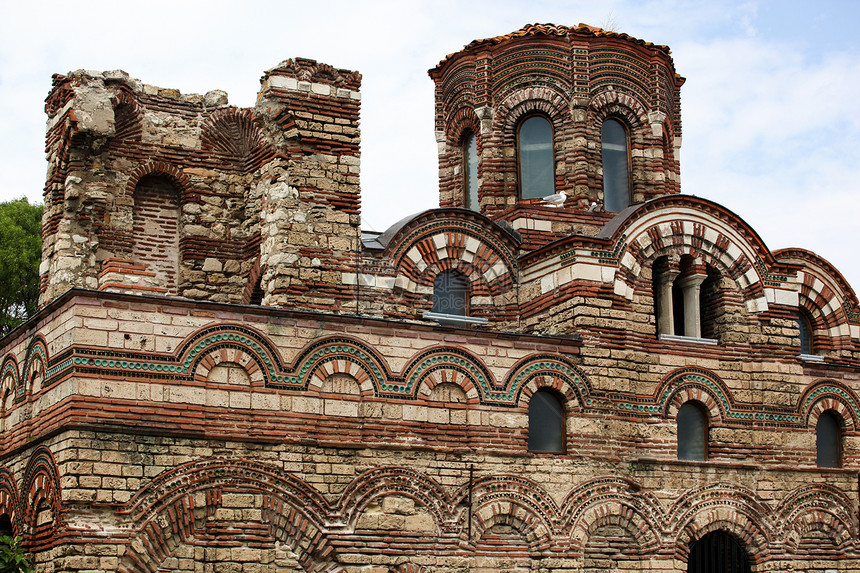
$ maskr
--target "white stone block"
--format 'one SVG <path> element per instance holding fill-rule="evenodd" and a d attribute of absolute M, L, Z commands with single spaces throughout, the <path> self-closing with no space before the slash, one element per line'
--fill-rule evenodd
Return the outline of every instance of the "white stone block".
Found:
<path fill-rule="evenodd" d="M 327 95 L 325 96 L 331 95 L 331 91 L 332 89 L 330 85 L 317 83 L 311 83 L 311 92 L 321 95 Z"/>
<path fill-rule="evenodd" d="M 408 258 L 416 264 L 420 261 L 422 261 L 422 257 L 420 253 L 416 247 L 412 247 L 406 254 L 407 258 Z"/>
<path fill-rule="evenodd" d="M 709 226 L 705 228 L 704 236 L 704 240 L 708 243 L 712 244 L 716 244 L 719 236 L 719 233 Z"/>
<path fill-rule="evenodd" d="M 610 267 L 604 266 L 600 268 L 601 270 L 601 278 L 602 282 L 607 283 L 613 282 L 615 280 L 616 270 L 618 270 L 614 267 Z M 636 267 L 639 266 L 637 262 Z M 638 270 L 637 272 L 634 274 L 638 274 Z"/>
<path fill-rule="evenodd" d="M 793 306 L 799 306 L 799 294 L 797 291 L 785 289 L 767 289 L 769 290 L 773 290 L 774 294 L 773 303 Z"/>
<path fill-rule="evenodd" d="M 672 225 L 668 222 L 663 222 L 665 223 L 660 223 L 657 227 L 660 233 L 660 236 L 665 237 L 671 237 L 673 234 Z"/>
<path fill-rule="evenodd" d="M 294 90 L 298 90 L 298 80 L 295 78 L 283 76 L 271 76 L 268 78 L 268 82 L 271 87 L 285 89 Z"/>
<path fill-rule="evenodd" d="M 465 251 L 474 255 L 480 247 L 481 244 L 482 243 L 473 237 L 469 236 L 465 242 Z"/>
<path fill-rule="evenodd" d="M 602 282 L 602 266 L 591 263 L 577 263 L 572 266 L 573 276 L 577 278 L 597 282 Z"/>
<path fill-rule="evenodd" d="M 724 261 L 731 267 L 733 263 L 743 257 L 743 253 L 734 242 L 730 242 L 726 250 L 726 254 L 728 257 L 728 261 Z"/>
<path fill-rule="evenodd" d="M 541 293 L 544 294 L 551 291 L 555 289 L 555 282 L 553 274 L 547 274 L 541 278 Z"/>
<path fill-rule="evenodd" d="M 812 287 L 811 288 L 813 292 L 819 293 L 823 291 L 824 285 L 819 279 L 815 278 L 813 281 Z"/>
<path fill-rule="evenodd" d="M 572 274 L 572 270 L 570 266 L 564 267 L 556 271 L 556 282 L 560 287 L 571 282 L 573 278 Z"/>
<path fill-rule="evenodd" d="M 637 260 L 635 258 L 629 251 L 624 253 L 620 262 L 621 266 L 622 266 L 628 269 L 632 269 Z"/>
<path fill-rule="evenodd" d="M 396 277 L 394 284 L 396 288 L 407 291 L 411 291 L 411 286 L 410 288 L 411 280 L 405 275 L 401 274 Z"/>

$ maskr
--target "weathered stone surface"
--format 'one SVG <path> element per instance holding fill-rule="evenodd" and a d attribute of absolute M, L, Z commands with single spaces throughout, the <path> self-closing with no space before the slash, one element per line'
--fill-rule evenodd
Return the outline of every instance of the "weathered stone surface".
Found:
<path fill-rule="evenodd" d="M 534 25 L 508 36 L 477 42 L 434 68 L 441 208 L 408 217 L 384 233 L 360 232 L 359 74 L 297 57 L 267 71 L 254 109 L 229 108 L 225 93 L 190 94 L 143 84 L 120 71 L 56 75 L 49 99 L 41 313 L 2 341 L 0 509 L 43 571 L 110 571 L 446 573 L 514 571 L 682 571 L 700 539 L 717 530 L 736 538 L 756 570 L 859 571 L 857 505 L 860 333 L 856 296 L 827 262 L 800 248 L 771 253 L 742 219 L 713 202 L 679 194 L 680 85 L 667 49 L 594 28 Z M 520 197 L 518 126 L 536 113 L 551 120 L 554 187 L 569 196 L 562 208 Z M 618 217 L 604 210 L 601 126 L 609 118 L 627 122 L 631 201 L 639 204 Z M 478 136 L 479 213 L 464 209 L 464 133 Z M 701 445 L 686 452 L 682 418 L 692 411 Z M 809 318 L 811 354 L 800 355 L 798 312 Z M 817 438 L 819 420 L 835 425 L 829 441 Z M 436 322 L 423 313 L 439 309 L 460 312 Z"/>

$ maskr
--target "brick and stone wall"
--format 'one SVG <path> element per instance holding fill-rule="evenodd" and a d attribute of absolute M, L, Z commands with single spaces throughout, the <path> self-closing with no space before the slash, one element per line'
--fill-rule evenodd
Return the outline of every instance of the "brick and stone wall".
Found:
<path fill-rule="evenodd" d="M 602 184 L 601 127 L 604 119 L 617 116 L 629 129 L 631 194 L 632 204 L 680 191 L 680 167 L 675 155 L 681 143 L 680 88 L 685 80 L 676 74 L 668 48 L 588 26 L 531 25 L 511 34 L 473 42 L 429 71 L 436 85 L 436 138 L 439 145 L 440 206 L 465 206 L 465 181 L 462 168 L 463 134 L 470 131 L 477 137 L 480 212 L 513 222 L 523 216 L 517 166 L 517 128 L 520 121 L 532 114 L 542 114 L 553 125 L 555 190 L 567 192 L 568 199 L 562 210 L 532 211 L 532 217 L 545 223 L 555 236 L 577 232 L 595 235 L 601 225 L 599 218 L 588 226 L 578 225 L 574 214 L 604 203 Z"/>
<path fill-rule="evenodd" d="M 681 568 L 690 542 L 717 526 L 744 541 L 753 563 L 775 567 L 796 562 L 811 555 L 827 569 L 856 570 L 857 374 L 763 360 L 745 373 L 734 357 L 616 351 L 558 337 L 508 334 L 491 337 L 466 330 L 413 325 L 407 333 L 394 322 L 106 293 L 74 291 L 55 302 L 29 332 L 8 341 L 2 389 L 5 456 L 0 471 L 0 508 L 25 537 L 44 571 L 109 570 L 127 571 L 194 570 L 202 564 L 239 571 L 390 571 L 407 565 L 429 571 L 551 570 Z M 565 449 L 560 454 L 527 451 L 529 397 L 540 388 L 552 388 L 565 402 Z M 709 457 L 704 463 L 676 460 L 675 415 L 680 404 L 691 399 L 704 402 L 710 413 Z M 815 420 L 822 411 L 835 409 L 846 419 L 843 468 L 825 470 L 815 466 Z"/>
<path fill-rule="evenodd" d="M 217 89 L 202 96 L 148 86 L 120 72 L 58 74 L 47 100 L 48 123 L 41 312 L 0 342 L 0 525 L 11 523 L 42 571 L 447 573 L 506 571 L 685 570 L 692 546 L 712 531 L 727 532 L 740 542 L 755 571 L 860 571 L 858 426 L 860 416 L 860 305 L 854 291 L 828 262 L 803 248 L 771 252 L 742 218 L 711 201 L 679 194 L 675 149 L 680 145 L 680 85 L 667 48 L 594 28 L 539 25 L 468 46 L 434 68 L 441 207 L 409 216 L 381 234 L 359 231 L 359 74 L 297 57 L 265 72 L 255 108 L 237 110 Z M 518 117 L 537 109 L 555 120 L 556 185 L 575 199 L 561 208 L 518 200 L 513 130 Z M 630 120 L 633 205 L 618 215 L 602 211 L 599 123 L 608 113 Z M 428 320 L 436 277 L 448 271 L 465 277 L 468 318 L 487 323 L 466 328 Z M 547 392 L 561 403 L 559 452 L 530 451 L 530 401 Z M 479 134 L 481 211 L 463 210 L 458 129 Z M 707 455 L 700 461 L 678 460 L 678 411 L 692 401 L 703 412 Z M 817 467 L 816 425 L 821 417 L 839 420 L 839 467 Z M 799 311 L 810 322 L 812 353 L 800 354 Z"/>
<path fill-rule="evenodd" d="M 355 269 L 358 250 L 359 194 L 358 118 L 360 74 L 303 59 L 288 60 L 264 74 L 256 108 L 248 110 L 228 106 L 226 93 L 215 90 L 203 96 L 145 85 L 121 72 L 79 72 L 54 77 L 54 87 L 47 100 L 49 173 L 45 193 L 42 281 L 42 303 L 48 302 L 72 286 L 104 290 L 180 295 L 191 299 L 238 303 L 248 302 L 248 294 L 259 287 L 267 304 L 297 305 L 304 308 L 335 307 L 341 295 L 342 272 Z M 324 303 L 307 296 L 308 291 L 329 296 Z"/>

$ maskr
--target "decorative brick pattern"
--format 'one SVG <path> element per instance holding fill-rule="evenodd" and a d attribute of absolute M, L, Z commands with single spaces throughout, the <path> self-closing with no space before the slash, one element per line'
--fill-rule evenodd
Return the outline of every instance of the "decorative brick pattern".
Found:
<path fill-rule="evenodd" d="M 200 96 L 146 85 L 122 72 L 77 72 L 55 77 L 49 96 L 41 312 L 0 342 L 0 522 L 22 536 L 40 571 L 428 573 L 559 571 L 683 571 L 697 540 L 717 529 L 737 538 L 755 571 L 860 571 L 857 483 L 860 411 L 860 303 L 836 268 L 802 248 L 770 252 L 753 229 L 735 214 L 708 200 L 679 194 L 680 86 L 668 48 L 588 26 L 531 25 L 511 34 L 474 42 L 434 67 L 441 207 L 408 217 L 383 233 L 360 231 L 360 74 L 298 57 L 265 72 L 255 107 L 238 110 L 217 90 Z M 537 112 L 554 126 L 555 187 L 569 196 L 563 207 L 519 199 L 516 132 L 520 121 Z M 629 128 L 632 205 L 618 215 L 602 210 L 601 123 L 611 116 Z M 459 271 L 468 284 L 468 314 L 488 323 L 460 328 L 424 319 L 439 273 Z M 688 298 L 707 338 L 675 336 L 662 329 L 668 276 L 701 278 L 701 296 Z M 561 452 L 529 451 L 530 402 L 548 389 L 561 401 Z M 678 411 L 693 400 L 707 412 L 706 460 L 678 460 Z M 840 419 L 841 468 L 816 467 L 816 422 L 825 411 Z M 480 212 L 463 209 L 462 141 L 466 130 L 477 135 Z M 797 311 L 810 314 L 816 356 L 800 355 Z"/>
<path fill-rule="evenodd" d="M 611 116 L 623 118 L 630 130 L 632 202 L 639 202 L 679 190 L 679 163 L 673 158 L 681 135 L 679 91 L 684 79 L 676 74 L 667 48 L 582 25 L 578 27 L 531 25 L 509 35 L 470 43 L 464 50 L 447 58 L 429 72 L 436 85 L 436 129 L 439 146 L 440 206 L 465 206 L 465 186 L 461 168 L 463 130 L 468 126 L 478 135 L 480 212 L 509 220 L 505 211 L 521 202 L 516 161 L 516 133 L 519 120 L 536 112 L 546 116 L 554 126 L 555 189 L 569 195 L 563 211 L 586 211 L 594 203 L 603 204 L 601 146 L 586 143 L 600 142 L 602 121 Z M 565 225 L 550 216 L 558 213 L 553 209 L 542 216 L 552 220 L 561 235 L 579 231 L 574 225 Z M 481 131 L 474 129 L 474 120 L 463 121 L 476 115 L 481 121 Z"/>

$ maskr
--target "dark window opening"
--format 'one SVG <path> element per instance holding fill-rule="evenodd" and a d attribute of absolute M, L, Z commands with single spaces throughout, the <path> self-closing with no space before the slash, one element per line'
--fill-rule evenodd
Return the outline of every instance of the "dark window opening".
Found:
<path fill-rule="evenodd" d="M 799 330 L 800 353 L 810 355 L 814 354 L 813 337 L 813 332 L 810 319 L 804 310 L 799 310 L 796 316 L 797 325 Z"/>
<path fill-rule="evenodd" d="M 465 204 L 466 208 L 477 211 L 480 210 L 478 191 L 478 156 L 476 135 L 472 132 L 468 131 L 465 136 L 463 142 L 463 171 L 465 191 Z"/>
<path fill-rule="evenodd" d="M 434 281 L 434 287 L 432 299 L 432 312 L 446 314 L 462 316 L 467 316 L 468 307 L 468 281 L 466 277 L 459 272 L 450 270 L 438 274 Z"/>
<path fill-rule="evenodd" d="M 817 457 L 816 462 L 818 467 L 827 468 L 835 468 L 840 467 L 841 447 L 841 421 L 837 414 L 828 410 L 821 414 L 816 425 L 816 447 Z"/>
<path fill-rule="evenodd" d="M 619 121 L 610 118 L 603 122 L 602 131 L 602 152 L 603 174 L 604 209 L 609 212 L 619 212 L 630 205 L 629 172 L 629 159 L 627 130 Z"/>
<path fill-rule="evenodd" d="M 5 514 L 0 515 L 0 536 L 5 536 L 12 537 L 14 532 L 12 523 L 11 518 L 9 514 Z"/>
<path fill-rule="evenodd" d="M 539 452 L 562 452 L 564 447 L 564 415 L 562 403 L 553 391 L 542 389 L 533 394 L 529 403 L 529 419 L 528 450 Z"/>
<path fill-rule="evenodd" d="M 251 293 L 249 303 L 251 305 L 262 305 L 262 301 L 264 296 L 264 292 L 261 285 L 262 277 L 262 272 L 256 282 Z"/>
<path fill-rule="evenodd" d="M 532 199 L 545 197 L 555 193 L 554 176 L 553 135 L 552 126 L 548 120 L 541 116 L 531 116 L 521 123 L 518 132 L 519 170 L 520 184 L 520 195 L 522 199 Z"/>
<path fill-rule="evenodd" d="M 708 415 L 700 404 L 691 401 L 683 404 L 677 413 L 677 441 L 678 447 L 677 454 L 679 460 L 698 461 L 704 461 L 707 455 Z"/>
<path fill-rule="evenodd" d="M 701 338 L 718 339 L 717 324 L 717 320 L 724 303 L 721 298 L 720 281 L 720 275 L 711 266 L 706 267 L 707 276 L 701 285 L 699 295 L 700 298 L 699 303 Z"/>
<path fill-rule="evenodd" d="M 732 535 L 723 531 L 714 531 L 707 534 L 692 544 L 687 569 L 687 573 L 751 573 L 751 569 L 746 552 L 738 540 Z"/>
<path fill-rule="evenodd" d="M 671 291 L 672 293 L 674 333 L 681 336 L 685 335 L 685 326 L 684 303 L 683 291 L 677 284 L 673 284 Z"/>

